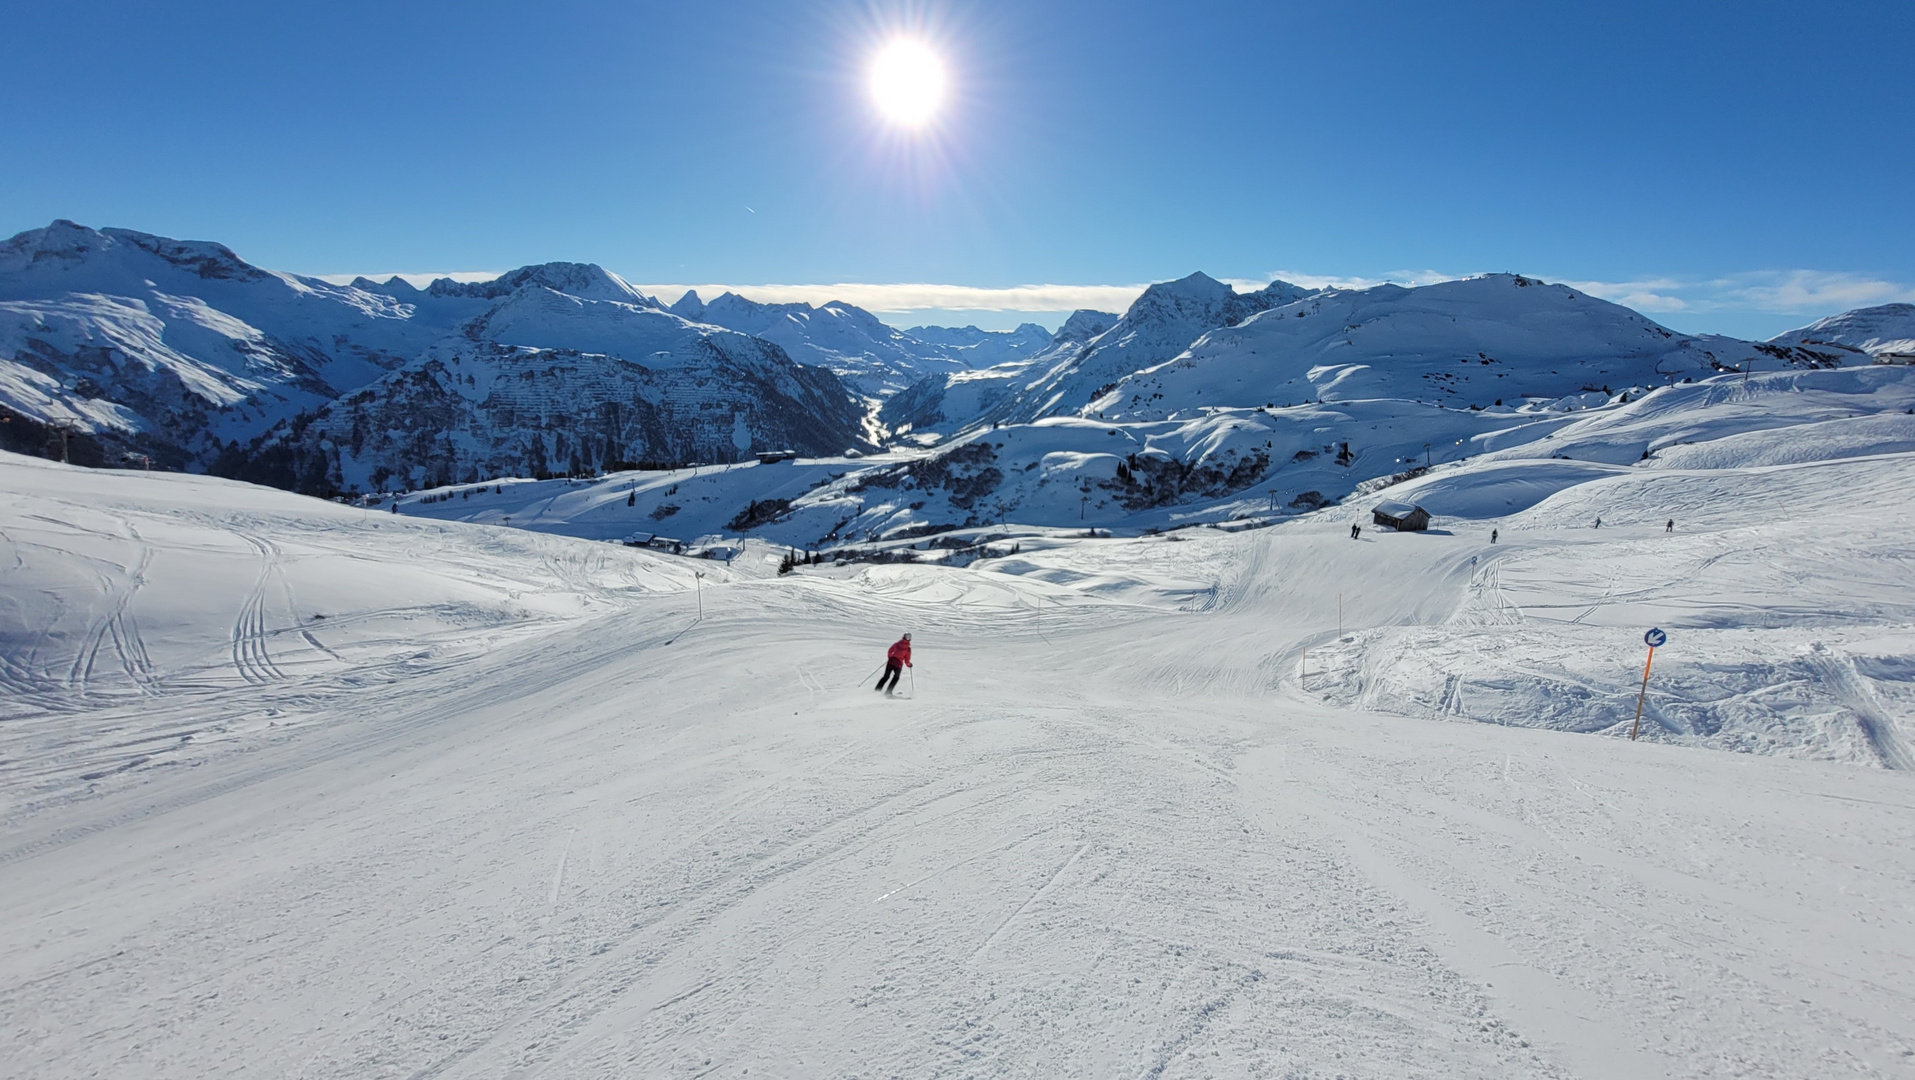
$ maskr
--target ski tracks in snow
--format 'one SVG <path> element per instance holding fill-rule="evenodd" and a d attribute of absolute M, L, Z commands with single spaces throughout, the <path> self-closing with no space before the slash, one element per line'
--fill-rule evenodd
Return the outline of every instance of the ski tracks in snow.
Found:
<path fill-rule="evenodd" d="M 970 962 L 975 963 L 987 953 L 1002 937 L 1011 924 L 1042 899 L 1057 885 L 1059 881 L 1090 847 L 1086 844 L 1078 847 L 1050 876 L 1039 888 L 1035 891 L 1013 912 L 1004 919 L 970 957 Z"/>
<path fill-rule="evenodd" d="M 1904 771 L 1915 770 L 1915 754 L 1903 739 L 1898 722 L 1884 709 L 1880 699 L 1849 657 L 1835 653 L 1818 642 L 1808 653 L 1808 663 L 1820 677 L 1823 685 L 1831 690 L 1837 702 L 1853 715 L 1869 746 L 1886 768 Z"/>
<path fill-rule="evenodd" d="M 267 643 L 270 632 L 267 625 L 267 594 L 279 567 L 282 552 L 276 543 L 256 534 L 240 533 L 259 557 L 260 566 L 253 588 L 239 611 L 231 631 L 231 653 L 233 666 L 241 679 L 252 685 L 270 684 L 286 677 L 274 662 Z"/>
<path fill-rule="evenodd" d="M 154 550 L 141 539 L 136 529 L 127 526 L 128 537 L 135 546 L 135 564 L 123 570 L 123 576 L 101 574 L 101 587 L 109 598 L 106 611 L 86 630 L 66 680 L 67 687 L 86 693 L 94 689 L 99 655 L 109 640 L 119 660 L 120 672 L 140 692 L 151 695 L 155 693 L 153 668 L 130 610 L 131 602 L 145 584 L 154 556 Z"/>

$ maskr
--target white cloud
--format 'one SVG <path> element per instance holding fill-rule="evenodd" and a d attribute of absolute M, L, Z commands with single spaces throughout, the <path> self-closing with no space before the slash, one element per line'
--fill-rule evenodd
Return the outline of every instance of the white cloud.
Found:
<path fill-rule="evenodd" d="M 1804 270 L 1792 270 L 1740 275 L 1711 282 L 1722 303 L 1748 309 L 1789 314 L 1824 313 L 1894 302 L 1915 302 L 1915 286 L 1852 274 Z"/>
<path fill-rule="evenodd" d="M 818 306 L 837 300 L 880 314 L 934 310 L 967 311 L 1067 312 L 1082 308 L 1122 312 L 1143 292 L 1145 285 L 1028 285 L 1000 288 L 985 288 L 959 285 L 843 283 L 824 285 L 634 284 L 634 288 L 670 304 L 690 288 L 708 301 L 729 290 L 758 302 L 780 303 L 803 302 Z"/>
<path fill-rule="evenodd" d="M 1658 278 L 1618 282 L 1566 280 L 1562 282 L 1592 295 L 1647 312 L 1689 312 L 1693 313 L 1754 312 L 1812 318 L 1877 304 L 1915 301 L 1915 286 L 1860 275 L 1799 269 L 1795 270 L 1751 272 L 1708 279 Z"/>
<path fill-rule="evenodd" d="M 1683 289 L 1682 283 L 1673 279 L 1659 278 L 1635 281 L 1615 282 L 1564 280 L 1561 283 L 1593 296 L 1645 312 L 1674 312 L 1690 310 L 1690 303 L 1674 293 Z"/>

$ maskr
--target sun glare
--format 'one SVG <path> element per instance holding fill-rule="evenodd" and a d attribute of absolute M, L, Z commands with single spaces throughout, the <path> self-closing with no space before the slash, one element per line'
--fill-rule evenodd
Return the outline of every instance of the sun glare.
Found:
<path fill-rule="evenodd" d="M 894 123 L 914 127 L 922 125 L 934 115 L 944 96 L 946 85 L 944 66 L 938 56 L 920 42 L 899 39 L 882 48 L 871 65 L 869 85 L 872 96 L 880 111 Z"/>

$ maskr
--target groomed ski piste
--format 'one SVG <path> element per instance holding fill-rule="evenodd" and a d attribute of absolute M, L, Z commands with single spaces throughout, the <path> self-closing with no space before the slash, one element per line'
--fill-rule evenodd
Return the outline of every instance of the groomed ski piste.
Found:
<path fill-rule="evenodd" d="M 1027 528 L 1009 553 L 966 565 L 846 563 L 775 572 L 782 546 L 749 539 L 728 563 L 513 527 L 338 505 L 203 476 L 93 471 L 0 454 L 0 1015 L 3 1071 L 29 1077 L 648 1076 L 1915 1077 L 1915 576 L 1915 417 L 1907 368 L 1710 379 L 1560 427 L 1546 444 L 1492 452 L 1270 527 L 1119 536 Z M 571 507 L 550 487 L 511 505 L 588 529 L 592 505 L 635 498 L 635 476 Z M 1417 501 L 1437 517 L 1428 534 L 1393 533 L 1367 521 L 1378 498 Z M 909 630 L 916 653 L 898 700 L 872 692 L 885 647 Z M 1638 742 L 1629 742 L 1649 626 L 1662 628 Z"/>

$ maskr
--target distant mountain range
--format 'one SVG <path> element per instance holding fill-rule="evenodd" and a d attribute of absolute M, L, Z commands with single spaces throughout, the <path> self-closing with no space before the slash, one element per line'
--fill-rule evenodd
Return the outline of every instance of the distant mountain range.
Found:
<path fill-rule="evenodd" d="M 341 284 L 253 267 L 223 245 L 58 222 L 0 244 L 0 408 L 11 414 L 6 445 L 38 450 L 50 425 L 66 428 L 102 463 L 130 453 L 167 467 L 219 471 L 312 490 L 365 488 L 498 470 L 536 474 L 654 460 L 733 460 L 754 450 L 793 449 L 812 454 L 874 448 L 876 401 L 928 372 L 962 369 L 971 353 L 998 360 L 1030 340 L 1029 329 L 999 335 L 968 328 L 935 345 L 908 337 L 852 305 L 761 305 L 730 294 L 705 305 L 689 294 L 671 311 L 596 264 L 554 263 L 524 267 L 483 283 L 437 280 L 421 290 L 399 278 Z M 451 394 L 440 365 L 456 362 L 466 394 Z M 358 426 L 356 438 L 330 439 L 343 426 Z"/>
<path fill-rule="evenodd" d="M 954 348 L 926 342 L 888 326 L 863 309 L 836 301 L 817 308 L 805 303 L 765 304 L 728 292 L 707 303 L 690 290 L 668 309 L 685 319 L 760 337 L 781 346 L 796 362 L 830 369 L 854 392 L 869 401 L 876 402 L 931 373 L 964 369 L 968 365 Z"/>
<path fill-rule="evenodd" d="M 354 280 L 349 286 L 253 267 L 224 246 L 58 222 L 0 244 L 0 445 L 44 453 L 56 427 L 98 464 L 137 454 L 166 467 L 218 472 L 317 493 L 411 489 L 511 475 L 593 474 L 645 463 L 741 461 L 756 451 L 792 449 L 811 457 L 873 452 L 886 445 L 931 449 L 911 467 L 876 464 L 843 483 L 911 490 L 926 476 L 958 487 L 914 499 L 881 529 L 931 526 L 1013 512 L 1087 517 L 1092 497 L 1133 510 L 1280 484 L 1305 503 L 1398 467 L 1413 446 L 1504 446 L 1590 406 L 1721 371 L 1850 366 L 1915 355 L 1915 305 L 1890 305 L 1846 313 L 1762 343 L 1676 333 L 1635 312 L 1565 287 L 1506 273 L 1412 289 L 1312 290 L 1280 281 L 1243 294 L 1201 273 L 1149 287 L 1125 314 L 1077 311 L 1058 329 L 894 328 L 852 304 L 762 304 L 729 292 L 708 302 L 689 292 L 667 306 L 594 264 L 549 262 L 476 283 Z"/>

